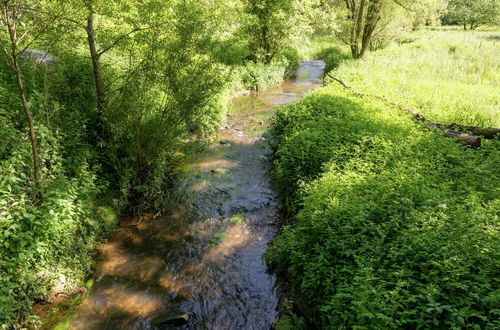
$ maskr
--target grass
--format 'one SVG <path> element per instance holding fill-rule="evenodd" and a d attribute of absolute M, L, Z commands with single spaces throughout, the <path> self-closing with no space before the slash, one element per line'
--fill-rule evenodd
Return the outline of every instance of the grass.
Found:
<path fill-rule="evenodd" d="M 271 127 L 271 141 L 273 152 L 273 174 L 280 198 L 291 219 L 270 246 L 265 257 L 269 266 L 289 281 L 296 306 L 316 328 L 349 329 L 454 328 L 491 329 L 500 327 L 499 314 L 500 227 L 499 222 L 500 140 L 485 140 L 480 150 L 469 149 L 431 129 L 411 120 L 407 114 L 377 99 L 356 97 L 334 82 L 317 90 L 299 102 L 279 109 Z M 481 38 L 488 38 L 496 32 L 465 33 L 453 30 L 414 33 L 409 42 L 370 54 L 366 61 L 344 61 L 335 72 L 361 92 L 387 96 L 395 101 L 416 107 L 433 121 L 498 126 L 498 114 L 488 111 L 489 106 L 498 104 L 498 95 L 494 93 L 499 70 L 493 55 L 494 44 L 483 43 L 484 57 L 477 54 Z M 282 326 L 291 322 L 286 318 Z"/>
<path fill-rule="evenodd" d="M 457 123 L 466 125 L 500 127 L 500 105 L 498 84 L 500 80 L 500 45 L 497 41 L 500 36 L 499 31 L 462 31 L 457 29 L 447 30 L 436 29 L 414 32 L 399 42 L 379 51 L 371 53 L 362 61 L 345 61 L 333 73 L 350 83 L 354 88 L 362 92 L 386 96 L 394 101 L 413 107 L 433 121 L 445 124 Z"/>

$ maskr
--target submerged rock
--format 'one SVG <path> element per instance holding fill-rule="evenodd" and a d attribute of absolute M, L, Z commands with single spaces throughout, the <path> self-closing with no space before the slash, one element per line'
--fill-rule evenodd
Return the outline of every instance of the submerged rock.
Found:
<path fill-rule="evenodd" d="M 180 327 L 188 324 L 189 320 L 190 320 L 191 316 L 189 313 L 183 313 L 181 314 L 167 315 L 158 319 L 154 323 L 155 326 L 170 327 Z"/>

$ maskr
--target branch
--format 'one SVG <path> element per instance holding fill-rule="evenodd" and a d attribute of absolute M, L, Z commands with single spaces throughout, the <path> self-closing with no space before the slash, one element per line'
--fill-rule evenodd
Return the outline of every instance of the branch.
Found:
<path fill-rule="evenodd" d="M 416 10 L 405 5 L 399 0 L 393 0 L 394 4 L 395 3 L 404 9 L 411 12 L 415 12 Z"/>
<path fill-rule="evenodd" d="M 345 88 L 350 90 L 356 97 L 373 97 L 384 101 L 399 109 L 411 114 L 414 120 L 423 122 L 425 125 L 433 128 L 442 131 L 445 136 L 459 139 L 463 143 L 473 148 L 479 148 L 481 145 L 481 139 L 477 136 L 464 133 L 450 128 L 456 127 L 462 129 L 469 128 L 468 131 L 473 131 L 470 127 L 454 124 L 450 125 L 449 128 L 443 126 L 443 125 L 431 122 L 426 118 L 415 110 L 409 107 L 393 102 L 384 96 L 380 96 L 356 92 L 352 87 L 339 78 L 328 73 L 327 76 L 341 84 Z M 493 130 L 494 134 L 500 134 L 500 129 L 482 129 L 485 130 Z"/>
<path fill-rule="evenodd" d="M 110 45 L 101 50 L 98 54 L 99 57 L 108 51 L 116 45 L 122 40 L 134 33 L 140 31 L 152 28 L 153 27 L 148 27 L 146 28 L 136 28 L 123 35 L 119 37 Z"/>

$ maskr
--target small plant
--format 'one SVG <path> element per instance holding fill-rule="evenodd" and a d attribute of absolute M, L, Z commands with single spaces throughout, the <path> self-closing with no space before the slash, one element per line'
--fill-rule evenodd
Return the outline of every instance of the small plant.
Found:
<path fill-rule="evenodd" d="M 212 237 L 209 245 L 212 247 L 214 247 L 218 245 L 224 240 L 226 233 L 223 231 L 217 231 Z"/>
<path fill-rule="evenodd" d="M 241 214 L 236 214 L 231 217 L 230 222 L 232 224 L 241 224 L 245 222 L 247 220 L 245 216 Z"/>

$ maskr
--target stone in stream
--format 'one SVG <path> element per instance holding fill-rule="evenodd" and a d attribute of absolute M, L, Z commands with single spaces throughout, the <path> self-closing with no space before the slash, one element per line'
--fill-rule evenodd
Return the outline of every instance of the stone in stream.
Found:
<path fill-rule="evenodd" d="M 167 315 L 158 319 L 154 321 L 153 325 L 165 327 L 165 326 L 174 327 L 180 327 L 188 324 L 189 320 L 191 316 L 189 313 L 180 313 L 182 314 Z"/>

